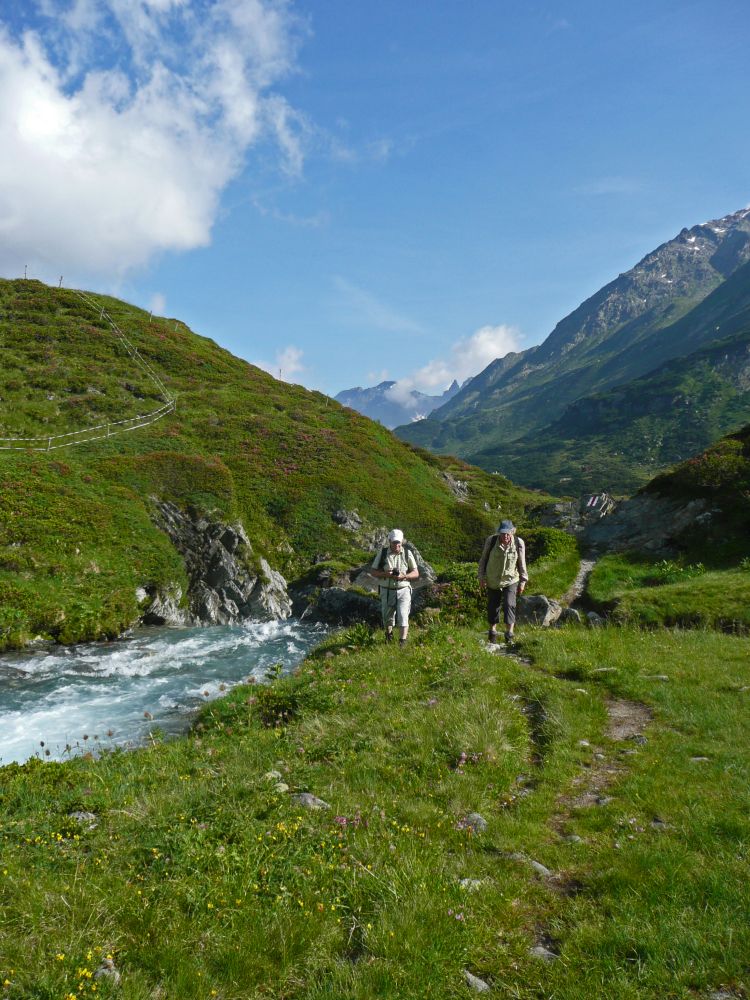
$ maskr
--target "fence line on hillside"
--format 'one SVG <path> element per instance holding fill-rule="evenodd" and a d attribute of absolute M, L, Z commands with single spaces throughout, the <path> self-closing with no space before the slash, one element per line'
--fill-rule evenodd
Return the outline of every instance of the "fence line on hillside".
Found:
<path fill-rule="evenodd" d="M 91 308 L 98 312 L 100 321 L 105 318 L 130 357 L 156 386 L 165 403 L 157 409 L 148 413 L 115 421 L 110 421 L 79 430 L 53 435 L 29 437 L 0 437 L 0 450 L 22 450 L 49 451 L 108 438 L 115 435 L 147 426 L 155 422 L 176 409 L 176 399 L 169 391 L 161 379 L 117 325 L 109 313 L 87 294 L 77 290 L 71 290 Z"/>

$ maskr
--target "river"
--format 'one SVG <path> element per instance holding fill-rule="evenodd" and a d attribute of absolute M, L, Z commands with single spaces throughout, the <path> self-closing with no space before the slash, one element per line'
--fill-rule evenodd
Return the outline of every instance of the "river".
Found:
<path fill-rule="evenodd" d="M 104 748 L 137 746 L 147 740 L 151 731 L 173 736 L 185 731 L 199 706 L 249 678 L 263 680 L 276 663 L 282 663 L 282 672 L 290 672 L 327 633 L 328 627 L 292 620 L 197 628 L 143 628 L 113 642 L 84 644 L 73 647 L 54 647 L 0 656 L 0 765 L 25 761 L 34 756 L 58 761 L 90 750 L 95 753 Z"/>

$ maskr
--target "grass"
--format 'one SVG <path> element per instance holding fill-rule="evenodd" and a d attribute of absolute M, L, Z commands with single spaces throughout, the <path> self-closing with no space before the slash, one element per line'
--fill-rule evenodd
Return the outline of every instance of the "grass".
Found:
<path fill-rule="evenodd" d="M 747 641 L 700 631 L 646 633 L 631 629 L 524 630 L 523 649 L 531 664 L 485 652 L 476 629 L 443 625 L 417 631 L 403 655 L 360 628 L 331 637 L 292 677 L 266 688 L 242 687 L 206 708 L 190 738 L 58 764 L 33 761 L 0 769 L 2 820 L 0 979 L 5 997 L 21 1000 L 118 995 L 125 1000 L 152 998 L 400 998 L 469 996 L 464 969 L 488 981 L 498 994 L 522 998 L 693 998 L 723 986 L 745 995 L 750 935 L 747 914 L 748 777 Z M 614 744 L 606 735 L 607 705 L 613 698 L 645 704 L 653 716 L 641 743 Z M 575 807 L 569 797 L 596 765 L 597 751 L 616 769 L 605 806 Z M 89 977 L 108 953 L 123 975 L 118 990 Z M 290 795 L 307 790 L 329 803 L 330 809 L 304 810 Z M 548 965 L 528 950 L 542 939 L 560 955 Z M 474 834 L 461 822 L 473 811 L 487 819 L 487 831 Z M 93 812 L 99 824 L 92 830 L 69 817 L 74 809 Z M 554 872 L 552 880 L 535 874 L 532 859 Z"/>
<path fill-rule="evenodd" d="M 599 559 L 589 579 L 587 593 L 596 606 L 611 613 L 616 620 L 646 626 L 711 628 L 747 634 L 750 630 L 750 574 L 747 557 L 736 567 L 710 570 L 699 563 L 688 563 L 684 560 L 658 560 L 635 554 L 610 554 Z"/>

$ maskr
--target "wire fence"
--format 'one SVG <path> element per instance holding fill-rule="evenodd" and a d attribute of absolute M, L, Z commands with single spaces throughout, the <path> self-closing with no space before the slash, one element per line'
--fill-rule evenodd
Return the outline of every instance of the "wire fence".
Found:
<path fill-rule="evenodd" d="M 108 312 L 86 293 L 76 290 L 71 290 L 87 305 L 99 314 L 99 319 L 106 321 L 129 356 L 142 370 L 158 389 L 165 402 L 154 411 L 115 421 L 110 421 L 78 430 L 54 435 L 29 437 L 0 437 L 0 450 L 24 450 L 49 451 L 108 438 L 115 435 L 147 426 L 159 420 L 176 409 L 176 399 L 169 391 L 159 376 L 125 335 Z"/>

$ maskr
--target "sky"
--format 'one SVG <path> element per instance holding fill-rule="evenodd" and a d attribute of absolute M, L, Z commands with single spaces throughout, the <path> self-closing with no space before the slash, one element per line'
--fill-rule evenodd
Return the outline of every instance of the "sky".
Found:
<path fill-rule="evenodd" d="M 750 206 L 750 7 L 745 0 L 632 0 L 626 5 L 580 0 L 397 0 L 26 0 L 0 0 L 0 276 L 23 276 L 113 294 L 160 315 L 171 316 L 277 377 L 328 393 L 395 379 L 394 393 L 437 392 L 480 371 L 496 357 L 540 343 L 580 302 L 681 230 Z"/>

